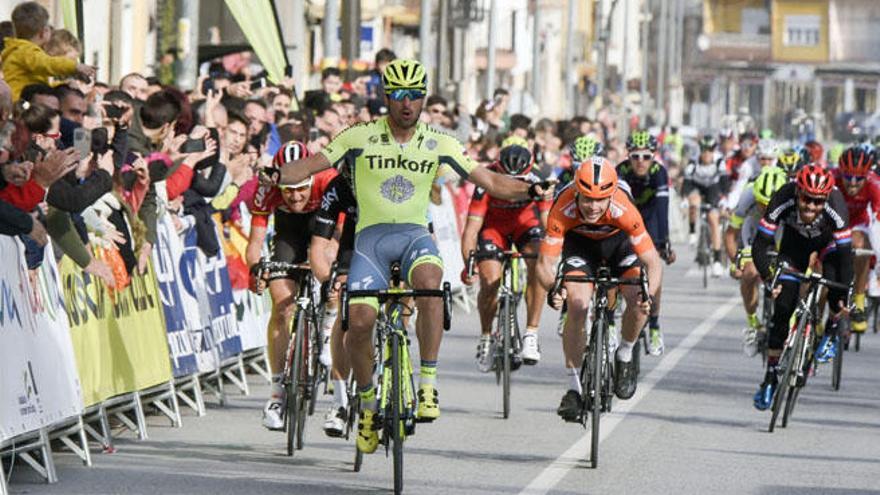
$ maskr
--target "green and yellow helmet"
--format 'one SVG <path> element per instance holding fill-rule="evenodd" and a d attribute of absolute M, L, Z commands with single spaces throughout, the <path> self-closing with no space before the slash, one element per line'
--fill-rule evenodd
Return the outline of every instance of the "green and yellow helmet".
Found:
<path fill-rule="evenodd" d="M 385 69 L 382 78 L 384 90 L 387 93 L 399 89 L 414 89 L 427 90 L 427 74 L 422 64 L 415 60 L 397 59 L 388 64 Z"/>
<path fill-rule="evenodd" d="M 629 135 L 626 143 L 626 147 L 628 151 L 640 149 L 647 149 L 652 151 L 656 151 L 658 144 L 656 138 L 650 134 L 647 130 L 637 130 Z"/>
<path fill-rule="evenodd" d="M 768 204 L 772 195 L 788 182 L 788 178 L 784 170 L 779 167 L 764 167 L 752 185 L 753 193 L 758 204 L 765 206 Z"/>
<path fill-rule="evenodd" d="M 580 163 L 588 160 L 594 156 L 602 156 L 604 153 L 604 146 L 592 136 L 583 135 L 576 138 L 574 142 L 570 144 L 570 153 L 573 161 Z"/>
<path fill-rule="evenodd" d="M 801 159 L 801 155 L 798 150 L 791 148 L 786 148 L 780 152 L 777 159 L 776 166 L 781 169 L 790 176 L 794 176 L 795 172 L 797 171 L 798 165 Z"/>

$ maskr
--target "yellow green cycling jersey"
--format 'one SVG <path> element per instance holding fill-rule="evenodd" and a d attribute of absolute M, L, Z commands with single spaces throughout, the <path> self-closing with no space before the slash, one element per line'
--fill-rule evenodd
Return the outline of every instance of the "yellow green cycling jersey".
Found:
<path fill-rule="evenodd" d="M 466 153 L 463 146 L 458 140 L 423 123 L 418 123 L 414 135 L 407 143 L 398 143 L 392 135 L 386 116 L 372 122 L 357 124 L 346 129 L 333 139 L 321 152 L 334 165 L 344 164 L 343 172 L 350 178 L 353 192 L 358 205 L 358 217 L 356 233 L 371 225 L 386 224 L 415 224 L 427 226 L 427 214 L 432 184 L 442 166 L 448 166 L 465 179 L 477 165 Z"/>

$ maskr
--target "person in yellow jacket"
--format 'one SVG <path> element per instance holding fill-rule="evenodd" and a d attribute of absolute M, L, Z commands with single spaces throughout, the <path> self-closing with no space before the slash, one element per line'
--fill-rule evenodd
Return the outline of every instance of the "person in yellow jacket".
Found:
<path fill-rule="evenodd" d="M 13 101 L 17 101 L 23 88 L 29 84 L 40 83 L 48 83 L 49 77 L 63 78 L 78 74 L 90 78 L 95 77 L 95 68 L 63 56 L 53 57 L 45 53 L 43 46 L 51 39 L 52 29 L 48 24 L 49 15 L 47 10 L 36 2 L 31 1 L 18 4 L 12 12 L 12 21 L 16 35 L 16 38 L 5 38 L 3 50 L 0 54 L 3 76 L 12 91 Z"/>

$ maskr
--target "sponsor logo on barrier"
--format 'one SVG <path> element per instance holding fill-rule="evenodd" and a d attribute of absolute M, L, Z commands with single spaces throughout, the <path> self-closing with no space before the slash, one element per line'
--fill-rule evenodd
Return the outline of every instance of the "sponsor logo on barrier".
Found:
<path fill-rule="evenodd" d="M 22 376 L 23 394 L 18 396 L 19 414 L 23 417 L 34 414 L 42 414 L 43 409 L 39 399 L 39 394 L 34 376 L 32 363 L 28 359 L 27 365 L 22 371 Z"/>
<path fill-rule="evenodd" d="M 22 326 L 21 318 L 17 304 L 14 297 L 12 288 L 9 286 L 6 280 L 0 280 L 0 325 L 6 325 L 7 321 L 16 321 L 18 326 Z"/>
<path fill-rule="evenodd" d="M 151 293 L 152 287 L 146 282 L 148 274 L 143 276 L 139 275 L 132 276 L 131 283 L 127 289 L 117 294 L 113 309 L 114 317 L 118 319 L 129 316 L 133 313 L 137 313 L 155 308 L 156 303 L 154 295 Z"/>
<path fill-rule="evenodd" d="M 84 272 L 76 272 L 64 276 L 64 298 L 69 320 L 72 326 L 77 326 L 85 324 L 89 321 L 90 316 L 100 320 L 106 317 L 106 306 L 104 294 L 105 289 L 103 285 L 95 282 L 96 278 Z M 97 300 L 94 299 L 89 290 L 91 283 L 96 285 Z"/>

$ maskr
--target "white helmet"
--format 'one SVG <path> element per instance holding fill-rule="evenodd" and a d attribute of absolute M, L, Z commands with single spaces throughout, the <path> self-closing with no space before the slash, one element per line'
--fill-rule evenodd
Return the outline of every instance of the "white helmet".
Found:
<path fill-rule="evenodd" d="M 761 139 L 758 144 L 757 151 L 758 157 L 775 158 L 779 155 L 779 148 L 777 142 L 771 139 Z"/>

